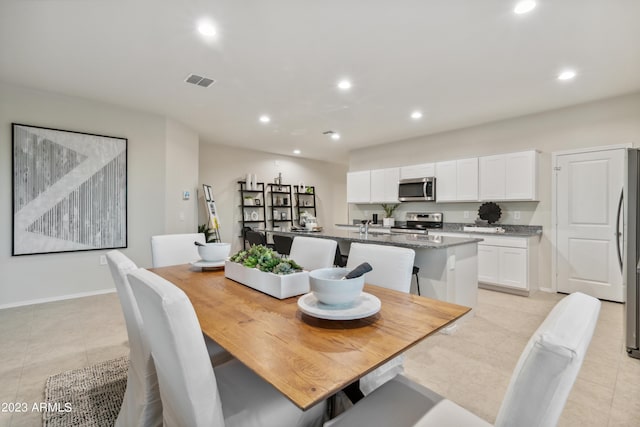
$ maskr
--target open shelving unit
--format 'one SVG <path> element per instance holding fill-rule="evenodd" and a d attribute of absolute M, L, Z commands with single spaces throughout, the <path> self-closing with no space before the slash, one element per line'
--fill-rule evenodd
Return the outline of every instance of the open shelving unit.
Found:
<path fill-rule="evenodd" d="M 293 212 L 292 185 L 269 183 L 267 184 L 269 191 L 271 215 L 271 224 L 272 228 L 276 226 L 282 226 L 285 222 L 293 226 L 294 221 Z"/>
<path fill-rule="evenodd" d="M 317 217 L 316 199 L 316 195 L 315 186 L 302 186 L 294 185 L 294 192 L 296 203 L 297 219 L 300 220 L 302 213 L 306 212 L 313 215 L 315 217 Z"/>
<path fill-rule="evenodd" d="M 240 194 L 240 204 L 241 218 L 239 222 L 241 223 L 241 232 L 247 227 L 252 229 L 261 228 L 266 228 L 266 213 L 265 184 L 261 182 L 256 183 L 256 187 L 254 188 L 248 189 L 245 181 L 237 181 L 240 186 L 239 192 Z M 241 235 L 242 239 L 245 236 Z"/>

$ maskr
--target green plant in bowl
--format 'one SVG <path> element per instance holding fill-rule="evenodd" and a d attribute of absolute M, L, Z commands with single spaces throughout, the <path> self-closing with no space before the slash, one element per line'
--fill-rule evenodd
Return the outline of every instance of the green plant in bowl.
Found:
<path fill-rule="evenodd" d="M 246 250 L 242 250 L 230 257 L 230 261 L 239 263 L 248 268 L 257 268 L 264 272 L 270 272 L 276 274 L 284 275 L 302 271 L 302 267 L 291 259 L 284 259 L 271 249 L 263 245 L 254 245 Z"/>

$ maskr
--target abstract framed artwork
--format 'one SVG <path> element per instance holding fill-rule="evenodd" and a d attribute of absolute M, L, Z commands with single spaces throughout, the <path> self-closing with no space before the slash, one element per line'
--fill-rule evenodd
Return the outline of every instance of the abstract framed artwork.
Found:
<path fill-rule="evenodd" d="M 13 161 L 12 181 L 13 187 L 13 235 L 12 256 L 120 248 L 127 248 L 127 139 L 12 123 Z"/>

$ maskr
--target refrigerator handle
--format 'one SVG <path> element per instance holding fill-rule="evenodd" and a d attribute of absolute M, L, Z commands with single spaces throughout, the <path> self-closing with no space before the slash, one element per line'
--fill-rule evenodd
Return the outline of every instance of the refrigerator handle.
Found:
<path fill-rule="evenodd" d="M 621 250 L 620 243 L 620 239 L 622 235 L 620 228 L 620 221 L 622 212 L 623 204 L 623 196 L 624 190 L 622 190 L 620 196 L 618 204 L 616 220 L 616 245 L 619 264 L 621 272 L 623 274 L 623 263 Z"/>

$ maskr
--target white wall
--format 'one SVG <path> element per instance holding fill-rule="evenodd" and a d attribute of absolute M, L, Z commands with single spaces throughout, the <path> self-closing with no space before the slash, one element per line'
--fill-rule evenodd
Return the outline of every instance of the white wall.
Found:
<path fill-rule="evenodd" d="M 106 250 L 11 257 L 12 219 L 11 161 L 12 157 L 11 122 L 128 138 L 128 248 L 122 251 L 142 267 L 151 266 L 150 235 L 163 233 L 167 222 L 165 218 L 165 166 L 167 153 L 176 154 L 180 138 L 174 124 L 168 125 L 164 117 L 82 99 L 0 84 L 0 242 L 0 307 L 23 304 L 32 301 L 61 298 L 71 295 L 97 292 L 112 289 L 113 284 L 107 267 L 99 264 L 99 256 L 105 254 Z M 197 177 L 197 160 L 185 167 Z M 166 149 L 167 133 L 172 137 L 171 149 Z M 191 177 L 189 181 L 193 187 L 198 178 Z M 191 151 L 194 146 L 193 137 L 189 136 Z"/>
<path fill-rule="evenodd" d="M 557 151 L 608 145 L 631 143 L 635 146 L 640 145 L 640 92 L 590 103 L 438 134 L 356 150 L 351 153 L 349 171 L 372 169 L 520 151 L 534 149 L 541 151 L 539 173 L 540 202 L 498 202 L 504 212 L 501 222 L 544 226 L 540 249 L 539 275 L 542 288 L 551 283 L 551 166 L 551 153 Z M 442 211 L 446 222 L 469 222 L 475 218 L 480 203 L 440 203 L 403 203 L 394 216 L 398 219 L 403 219 L 406 211 Z M 383 213 L 379 205 L 350 205 L 350 219 L 369 218 L 373 212 Z M 512 213 L 517 210 L 521 212 L 521 220 L 515 220 Z M 471 219 L 464 219 L 464 211 L 470 211 Z"/>
<path fill-rule="evenodd" d="M 255 173 L 259 182 L 271 183 L 282 171 L 283 184 L 297 185 L 301 180 L 306 185 L 316 186 L 317 213 L 319 224 L 324 226 L 346 221 L 347 215 L 346 192 L 346 166 L 320 161 L 278 155 L 262 152 L 200 142 L 200 183 L 211 185 L 221 225 L 221 236 L 223 241 L 232 243 L 232 251 L 237 251 L 242 243 L 239 237 L 241 227 L 240 198 L 238 181 L 245 179 L 247 173 Z M 202 200 L 199 200 L 200 223 L 204 223 L 204 206 Z M 199 199 L 203 196 L 199 191 Z"/>
<path fill-rule="evenodd" d="M 178 122 L 168 119 L 166 123 L 166 133 L 165 206 L 166 210 L 165 227 L 165 233 L 192 233 L 197 232 L 198 200 L 196 196 L 196 191 L 198 187 L 198 169 L 199 137 L 197 133 Z M 183 200 L 183 191 L 189 191 L 191 195 L 190 200 Z"/>

